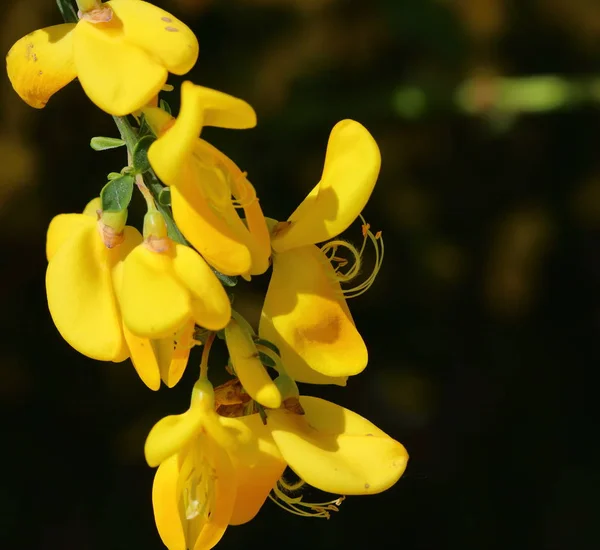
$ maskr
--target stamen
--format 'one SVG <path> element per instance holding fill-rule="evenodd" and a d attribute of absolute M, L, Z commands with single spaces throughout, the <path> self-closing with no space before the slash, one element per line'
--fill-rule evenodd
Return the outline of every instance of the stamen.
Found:
<path fill-rule="evenodd" d="M 340 239 L 331 241 L 324 244 L 321 248 L 327 258 L 334 266 L 337 281 L 341 283 L 347 283 L 356 277 L 361 269 L 367 241 L 371 243 L 375 251 L 375 265 L 370 275 L 362 282 L 352 287 L 342 290 L 343 295 L 347 299 L 359 296 L 368 290 L 374 282 L 383 262 L 384 252 L 384 247 L 381 230 L 374 234 L 370 231 L 370 224 L 366 223 L 364 218 L 361 214 L 363 241 L 360 250 L 350 243 Z M 346 271 L 342 271 L 342 268 L 346 268 L 351 260 L 337 256 L 338 248 L 345 248 L 351 255 L 353 261 L 350 266 Z"/>
<path fill-rule="evenodd" d="M 293 493 L 301 490 L 305 487 L 306 483 L 301 479 L 294 483 L 288 483 L 282 477 L 278 481 L 268 497 L 280 507 L 288 512 L 302 517 L 321 518 L 330 519 L 330 512 L 337 512 L 341 504 L 345 497 L 341 496 L 334 500 L 320 503 L 309 503 L 303 501 L 303 496 L 299 496 L 295 497 L 287 493 Z"/>
<path fill-rule="evenodd" d="M 247 207 L 258 199 L 255 189 L 247 179 L 247 172 L 242 172 L 238 169 L 234 170 L 218 156 L 207 151 L 198 152 L 194 151 L 193 155 L 197 163 L 204 169 L 214 172 L 219 180 L 224 185 L 219 189 L 212 188 L 206 184 L 204 190 L 211 206 L 214 210 L 220 213 L 223 213 L 229 202 L 237 209 Z"/>
<path fill-rule="evenodd" d="M 258 200 L 255 188 L 247 179 L 247 172 L 243 172 L 231 181 L 232 184 L 233 194 L 235 198 L 232 202 L 235 208 L 245 208 L 251 205 L 254 201 Z"/>
<path fill-rule="evenodd" d="M 186 542 L 189 547 L 193 547 L 195 542 L 210 516 L 215 504 L 215 493 L 214 488 L 215 472 L 206 455 L 196 449 L 190 449 L 182 464 L 181 473 L 184 477 L 179 506 L 180 516 L 182 520 Z M 198 446 L 205 442 L 197 441 Z"/>

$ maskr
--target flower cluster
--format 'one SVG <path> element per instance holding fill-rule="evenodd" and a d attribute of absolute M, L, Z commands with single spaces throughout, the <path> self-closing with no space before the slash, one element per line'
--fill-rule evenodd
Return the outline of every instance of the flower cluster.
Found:
<path fill-rule="evenodd" d="M 55 216 L 48 229 L 46 286 L 49 311 L 59 332 L 72 347 L 94 360 L 120 362 L 130 359 L 142 381 L 152 390 L 179 383 L 195 345 L 202 348 L 200 371 L 187 412 L 159 420 L 146 439 L 145 453 L 148 464 L 157 468 L 152 495 L 156 526 L 168 550 L 213 548 L 229 525 L 245 524 L 255 516 L 268 497 L 287 510 L 303 516 L 328 517 L 346 495 L 374 494 L 390 488 L 403 474 L 409 456 L 403 446 L 358 414 L 322 399 L 300 395 L 296 382 L 346 385 L 348 377 L 364 371 L 368 361 L 367 348 L 351 316 L 346 299 L 360 295 L 371 287 L 383 259 L 383 240 L 361 217 L 378 177 L 381 157 L 375 140 L 359 122 L 344 119 L 331 130 L 320 180 L 285 222 L 264 217 L 254 185 L 230 158 L 200 137 L 204 126 L 244 130 L 256 126 L 256 113 L 246 101 L 185 81 L 181 87 L 181 107 L 177 118 L 157 95 L 166 88 L 167 73 L 186 74 L 196 62 L 199 44 L 191 30 L 173 16 L 142 0 L 78 0 L 78 21 L 38 30 L 17 41 L 7 56 L 7 70 L 15 91 L 29 104 L 41 109 L 55 92 L 77 77 L 90 100 L 115 117 L 122 139 L 93 138 L 95 149 L 126 145 L 128 152 L 127 167 L 108 175 L 108 182 L 82 212 Z M 266 273 L 273 266 L 257 332 L 231 305 L 231 293 L 239 280 Z M 221 339 L 229 352 L 229 381 L 215 389 L 208 378 L 210 350 Z M 148 205 L 142 232 L 127 224 L 127 208 L 136 188 Z M 358 247 L 338 237 L 360 217 L 364 242 Z M 305 484 L 337 496 L 328 502 L 308 503 L 302 497 Z M 372 274 L 355 283 L 364 266 L 363 255 L 369 243 L 375 252 Z"/>

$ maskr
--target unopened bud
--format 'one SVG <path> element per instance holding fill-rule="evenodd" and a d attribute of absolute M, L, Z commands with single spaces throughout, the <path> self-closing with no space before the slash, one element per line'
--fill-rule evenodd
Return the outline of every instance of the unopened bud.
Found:
<path fill-rule="evenodd" d="M 113 12 L 110 6 L 104 5 L 97 0 L 76 0 L 78 8 L 78 15 L 79 19 L 83 19 L 91 23 L 97 24 L 98 23 L 105 23 L 111 21 L 113 16 Z"/>
<path fill-rule="evenodd" d="M 226 343 L 235 372 L 247 393 L 256 401 L 267 408 L 279 408 L 281 404 L 281 395 L 278 389 L 269 376 L 262 363 L 250 332 L 233 318 L 225 329 Z"/>
<path fill-rule="evenodd" d="M 167 225 L 161 213 L 157 211 L 149 211 L 144 218 L 144 222 L 143 233 L 147 248 L 148 247 L 153 251 L 159 253 L 165 252 L 169 249 L 170 243 L 168 236 Z"/>
<path fill-rule="evenodd" d="M 123 242 L 124 238 L 123 232 L 127 221 L 127 209 L 116 212 L 102 212 L 100 219 L 98 221 L 98 227 L 104 243 L 107 248 L 111 249 L 119 245 Z"/>

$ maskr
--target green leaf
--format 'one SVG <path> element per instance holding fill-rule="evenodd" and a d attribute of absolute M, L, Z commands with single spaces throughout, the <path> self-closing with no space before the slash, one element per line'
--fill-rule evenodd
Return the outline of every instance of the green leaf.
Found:
<path fill-rule="evenodd" d="M 238 281 L 238 276 L 230 276 L 223 274 L 217 270 L 209 266 L 216 276 L 224 286 L 233 287 L 237 285 Z"/>
<path fill-rule="evenodd" d="M 254 341 L 256 345 L 262 345 L 268 348 L 281 357 L 281 355 L 280 351 L 276 345 L 269 341 L 261 338 L 256 338 Z"/>
<path fill-rule="evenodd" d="M 154 136 L 154 133 L 152 129 L 148 123 L 146 118 L 144 114 L 142 113 L 140 117 L 140 124 L 138 132 L 138 135 L 141 137 L 148 136 L 146 135 Z"/>
<path fill-rule="evenodd" d="M 90 147 L 96 151 L 101 151 L 120 147 L 125 145 L 125 143 L 122 139 L 118 138 L 114 138 L 101 136 L 97 136 L 92 138 L 90 142 Z"/>
<path fill-rule="evenodd" d="M 259 358 L 263 365 L 267 366 L 268 367 L 275 368 L 276 364 L 274 360 L 266 354 L 262 352 L 259 351 Z"/>
<path fill-rule="evenodd" d="M 134 182 L 134 177 L 130 175 L 123 175 L 110 181 L 105 185 L 100 194 L 102 206 L 102 210 L 106 212 L 118 212 L 127 208 L 131 200 Z"/>
<path fill-rule="evenodd" d="M 172 114 L 172 111 L 170 105 L 164 99 L 160 99 L 159 103 L 159 107 L 170 115 Z"/>
<path fill-rule="evenodd" d="M 77 14 L 72 4 L 71 0 L 56 0 L 57 5 L 60 12 L 65 22 L 70 23 L 77 23 L 78 19 Z"/>
<path fill-rule="evenodd" d="M 115 172 L 110 172 L 107 176 L 107 178 L 109 181 L 122 177 L 123 174 Z"/>
<path fill-rule="evenodd" d="M 156 139 L 152 136 L 147 135 L 141 138 L 136 144 L 134 148 L 132 160 L 133 168 L 136 173 L 141 174 L 150 170 L 150 164 L 148 158 L 148 149 Z"/>
<path fill-rule="evenodd" d="M 158 202 L 163 206 L 167 207 L 171 205 L 171 193 L 170 188 L 166 187 L 159 192 L 158 198 Z"/>

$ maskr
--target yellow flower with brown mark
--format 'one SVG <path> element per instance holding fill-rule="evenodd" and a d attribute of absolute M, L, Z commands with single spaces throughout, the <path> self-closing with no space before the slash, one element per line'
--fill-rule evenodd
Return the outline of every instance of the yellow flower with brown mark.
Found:
<path fill-rule="evenodd" d="M 191 69 L 197 60 L 199 48 L 196 37 L 186 25 L 167 12 L 149 3 L 139 0 L 109 0 L 82 14 L 78 23 L 67 23 L 37 30 L 16 41 L 6 57 L 8 76 L 15 90 L 24 101 L 34 108 L 43 108 L 51 96 L 77 77 L 89 98 L 99 107 L 112 115 L 123 116 L 138 110 L 154 98 L 165 84 L 169 73 L 183 75 Z"/>
<path fill-rule="evenodd" d="M 368 359 L 367 349 L 355 326 L 339 282 L 340 277 L 325 254 L 316 244 L 335 237 L 349 227 L 360 214 L 371 194 L 378 176 L 381 161 L 378 146 L 368 131 L 360 124 L 352 120 L 345 120 L 338 123 L 331 132 L 321 179 L 287 221 L 276 224 L 271 236 L 273 252 L 273 272 L 264 304 L 259 329 L 260 336 L 273 342 L 280 349 L 283 361 L 290 376 L 300 382 L 345 385 L 347 377 L 359 373 L 366 367 Z"/>

